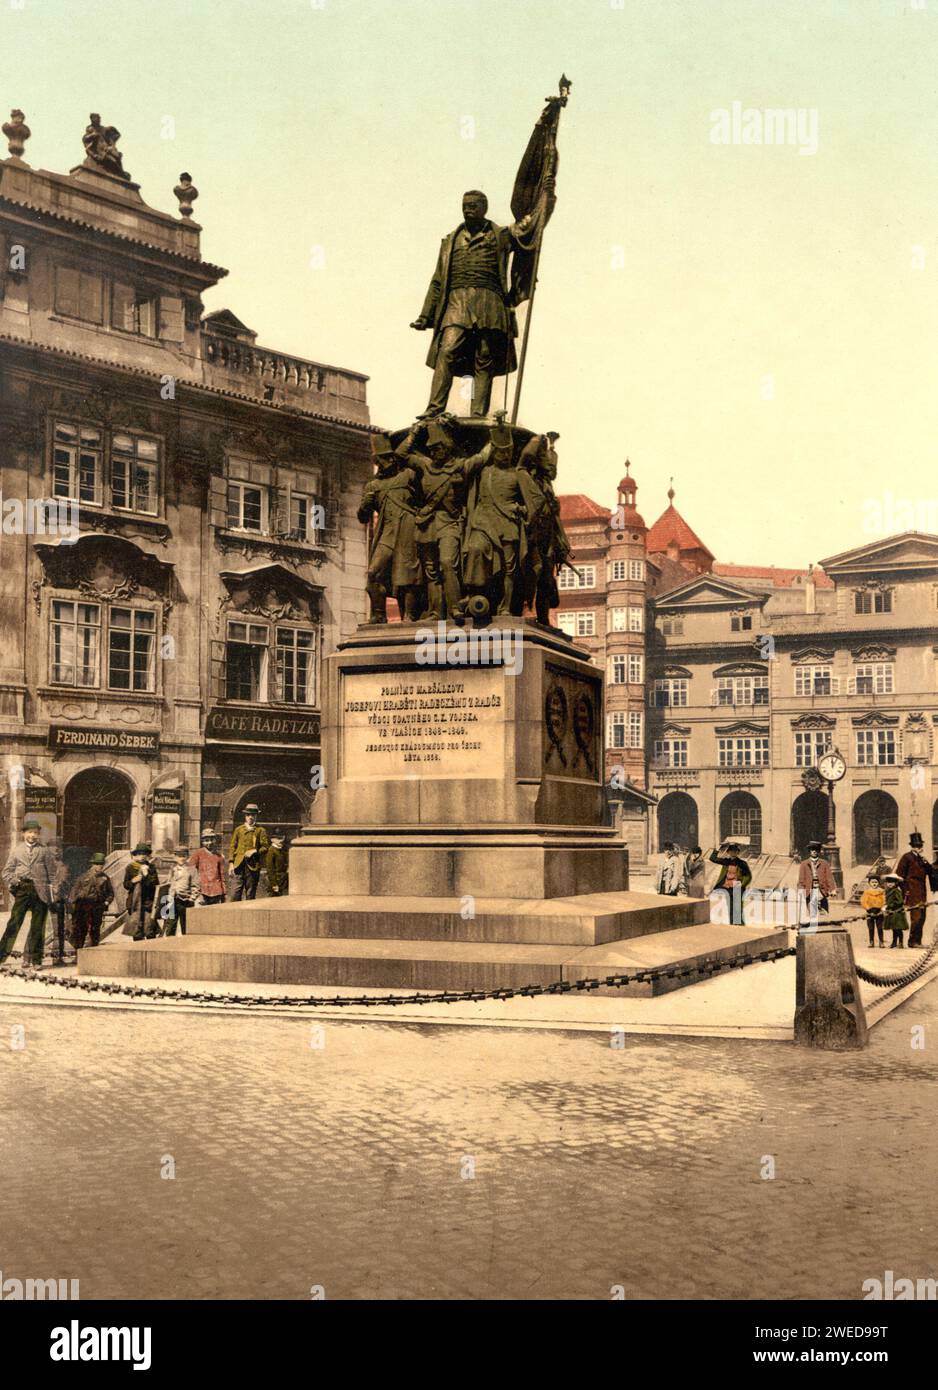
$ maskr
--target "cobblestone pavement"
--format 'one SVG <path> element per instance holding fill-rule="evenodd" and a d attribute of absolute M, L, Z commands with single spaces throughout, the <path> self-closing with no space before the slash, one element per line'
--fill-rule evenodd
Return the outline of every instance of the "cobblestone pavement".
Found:
<path fill-rule="evenodd" d="M 0 1005 L 0 1154 L 5 1188 L 0 1235 L 3 1277 L 78 1277 L 83 1298 L 304 1298 L 319 1284 L 328 1298 L 605 1298 L 620 1284 L 629 1298 L 859 1298 L 863 1279 L 879 1275 L 936 1276 L 935 1112 L 938 984 L 931 984 L 875 1030 L 867 1051 L 844 1054 L 808 1052 L 780 1043 L 626 1037 L 620 1050 L 597 1037 L 561 1033 L 326 1023 L 320 1039 L 309 1021 Z M 926 1047 L 912 1048 L 912 1028 L 923 1023 Z M 175 1179 L 160 1177 L 168 1154 L 175 1162 Z M 766 1155 L 774 1156 L 775 1178 L 762 1178 Z"/>

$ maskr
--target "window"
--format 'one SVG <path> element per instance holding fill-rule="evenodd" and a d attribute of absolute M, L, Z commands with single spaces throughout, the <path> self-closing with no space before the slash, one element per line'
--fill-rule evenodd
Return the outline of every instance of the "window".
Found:
<path fill-rule="evenodd" d="M 267 519 L 267 498 L 265 489 L 244 482 L 230 481 L 228 485 L 227 502 L 227 526 L 231 529 L 265 532 Z"/>
<path fill-rule="evenodd" d="M 573 570 L 566 566 L 558 573 L 558 589 L 562 590 L 583 589 L 590 589 L 595 588 L 596 580 L 596 565 L 582 565 Z"/>
<path fill-rule="evenodd" d="M 800 664 L 795 666 L 795 694 L 799 696 L 829 695 L 835 692 L 831 665 Z"/>
<path fill-rule="evenodd" d="M 276 637 L 277 699 L 285 703 L 306 704 L 315 704 L 315 635 L 312 631 L 278 626 Z"/>
<path fill-rule="evenodd" d="M 152 691 L 154 687 L 154 658 L 155 614 L 151 611 L 112 607 L 110 611 L 108 657 L 108 684 L 111 689 L 133 691 Z"/>
<path fill-rule="evenodd" d="M 859 766 L 871 766 L 896 765 L 896 735 L 894 729 L 864 729 L 856 731 L 856 761 Z"/>
<path fill-rule="evenodd" d="M 731 615 L 731 630 L 735 632 L 751 630 L 753 625 L 752 613 L 739 613 Z"/>
<path fill-rule="evenodd" d="M 631 684 L 642 684 L 644 677 L 644 661 L 641 655 L 630 654 L 628 657 L 628 682 Z"/>
<path fill-rule="evenodd" d="M 660 628 L 662 635 L 667 636 L 676 635 L 683 635 L 684 628 L 683 623 L 683 618 L 677 617 L 665 617 L 661 619 Z"/>
<path fill-rule="evenodd" d="M 71 498 L 83 503 L 99 504 L 101 499 L 102 459 L 102 435 L 97 429 L 57 421 L 54 427 L 53 452 L 53 496 L 57 498 Z"/>
<path fill-rule="evenodd" d="M 893 693 L 894 686 L 893 675 L 893 664 L 889 661 L 856 665 L 856 674 L 851 683 L 856 694 L 876 694 Z"/>
<path fill-rule="evenodd" d="M 55 312 L 64 316 L 77 318 L 99 325 L 103 323 L 103 295 L 104 283 L 101 275 L 70 267 L 57 266 L 55 276 Z"/>
<path fill-rule="evenodd" d="M 769 704 L 769 692 L 768 675 L 755 674 L 747 675 L 718 677 L 717 687 L 717 705 L 737 705 L 741 704 L 764 705 Z"/>
<path fill-rule="evenodd" d="M 855 613 L 860 614 L 871 614 L 892 613 L 892 604 L 893 590 L 861 590 L 855 591 Z"/>
<path fill-rule="evenodd" d="M 610 714 L 607 719 L 607 747 L 614 749 L 640 749 L 643 745 L 643 719 L 641 711 L 617 711 Z"/>
<path fill-rule="evenodd" d="M 643 581 L 645 577 L 645 568 L 644 561 L 637 559 L 629 560 L 629 579 L 633 581 Z"/>
<path fill-rule="evenodd" d="M 660 678 L 654 680 L 652 690 L 650 703 L 656 707 L 686 706 L 688 702 L 688 678 Z"/>
<path fill-rule="evenodd" d="M 654 742 L 654 765 L 659 768 L 686 768 L 688 764 L 688 739 L 661 739 Z"/>
<path fill-rule="evenodd" d="M 641 607 L 630 607 L 628 610 L 628 631 L 635 633 L 639 633 L 643 631 L 643 611 Z"/>
<path fill-rule="evenodd" d="M 53 600 L 51 610 L 51 682 L 87 688 L 97 687 L 98 682 L 98 660 L 101 614 L 100 605 L 64 600 Z"/>
<path fill-rule="evenodd" d="M 628 616 L 628 609 L 621 607 L 611 607 L 608 611 L 608 630 L 614 632 L 623 632 L 627 630 Z"/>
<path fill-rule="evenodd" d="M 562 631 L 571 636 L 595 636 L 595 615 L 593 611 L 579 611 L 571 610 L 558 614 L 558 623 Z"/>
<path fill-rule="evenodd" d="M 269 633 L 267 625 L 229 621 L 227 631 L 226 656 L 226 698 L 230 700 L 267 701 L 267 664 Z"/>
<path fill-rule="evenodd" d="M 291 491 L 289 511 L 289 530 L 291 535 L 299 540 L 315 541 L 318 527 L 321 521 L 320 510 L 312 496 Z"/>
<path fill-rule="evenodd" d="M 121 433 L 113 435 L 111 455 L 111 494 L 113 507 L 148 515 L 156 515 L 158 508 L 158 445 L 155 439 Z"/>
<path fill-rule="evenodd" d="M 769 740 L 767 736 L 743 736 L 741 737 L 719 737 L 718 742 L 719 767 L 767 766 L 769 762 Z"/>
<path fill-rule="evenodd" d="M 795 766 L 799 768 L 810 768 L 815 767 L 820 757 L 832 747 L 832 733 L 826 730 L 806 731 L 800 731 L 796 730 L 794 734 L 794 754 Z"/>
<path fill-rule="evenodd" d="M 614 582 L 619 581 L 624 581 L 627 576 L 627 563 L 623 560 L 616 560 L 611 562 L 610 571 L 610 580 Z"/>
<path fill-rule="evenodd" d="M 609 669 L 609 678 L 610 684 L 621 685 L 627 683 L 627 659 L 625 655 L 618 655 L 610 658 Z"/>
<path fill-rule="evenodd" d="M 111 289 L 111 326 L 126 332 L 149 337 L 155 337 L 157 333 L 158 315 L 158 297 L 148 291 L 139 289 L 131 285 L 113 281 Z"/>

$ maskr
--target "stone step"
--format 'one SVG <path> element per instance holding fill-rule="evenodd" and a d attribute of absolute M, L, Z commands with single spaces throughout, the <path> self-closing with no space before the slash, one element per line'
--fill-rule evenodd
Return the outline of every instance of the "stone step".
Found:
<path fill-rule="evenodd" d="M 396 991 L 487 990 L 597 977 L 654 966 L 688 966 L 787 944 L 787 933 L 753 928 L 712 926 L 708 924 L 676 929 L 606 946 L 582 948 L 566 945 L 386 939 L 348 939 L 198 934 L 135 943 L 128 939 L 80 951 L 78 961 L 79 976 L 243 982 L 347 988 L 385 988 Z M 694 975 L 654 984 L 635 984 L 623 990 L 608 986 L 611 994 L 653 995 L 694 982 Z"/>
<path fill-rule="evenodd" d="M 679 928 L 709 919 L 708 901 L 623 891 L 541 900 L 490 897 L 456 898 L 361 896 L 293 896 L 209 906 L 190 912 L 187 925 L 191 934 L 204 935 L 392 939 L 534 944 L 591 945 Z"/>

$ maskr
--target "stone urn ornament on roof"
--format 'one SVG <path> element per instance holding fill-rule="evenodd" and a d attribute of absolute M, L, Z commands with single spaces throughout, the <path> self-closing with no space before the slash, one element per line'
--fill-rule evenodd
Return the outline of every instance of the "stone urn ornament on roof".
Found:
<path fill-rule="evenodd" d="M 191 176 L 188 172 L 182 172 L 179 177 L 180 181 L 175 187 L 173 191 L 180 205 L 179 209 L 180 215 L 184 218 L 191 218 L 193 213 L 193 202 L 199 197 L 199 190 L 194 186 Z"/>

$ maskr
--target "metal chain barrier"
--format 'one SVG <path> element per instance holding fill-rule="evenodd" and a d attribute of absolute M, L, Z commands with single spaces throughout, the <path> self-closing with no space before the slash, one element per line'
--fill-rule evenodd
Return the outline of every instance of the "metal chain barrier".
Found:
<path fill-rule="evenodd" d="M 52 976 L 40 969 L 0 966 L 0 978 L 4 975 L 91 993 L 125 996 L 137 999 L 175 1000 L 192 1003 L 246 1006 L 335 1007 L 378 1007 L 477 1002 L 590 992 L 601 987 L 624 987 L 634 983 L 651 983 L 659 979 L 714 976 L 722 972 L 780 959 L 797 954 L 793 946 L 739 956 L 728 961 L 712 961 L 685 967 L 668 966 L 592 979 L 480 991 L 451 991 L 403 995 L 299 996 L 242 996 L 131 985 L 109 984 L 105 982 Z M 13 957 L 22 957 L 22 952 L 12 952 Z"/>
<path fill-rule="evenodd" d="M 919 978 L 938 956 L 938 924 L 936 924 L 931 944 L 913 966 L 897 973 L 887 974 L 870 971 L 856 964 L 857 977 L 872 986 L 899 989 Z M 938 900 L 932 900 L 923 904 L 915 905 L 927 911 L 938 906 Z M 852 921 L 862 919 L 848 919 Z M 866 921 L 865 915 L 862 920 Z"/>

